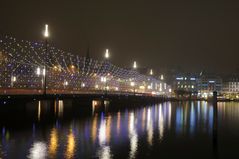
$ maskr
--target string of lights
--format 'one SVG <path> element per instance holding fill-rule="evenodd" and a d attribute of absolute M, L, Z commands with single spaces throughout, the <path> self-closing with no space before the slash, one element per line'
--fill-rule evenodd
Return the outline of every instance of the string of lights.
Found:
<path fill-rule="evenodd" d="M 168 93 L 168 88 L 165 82 L 157 79 L 152 76 L 143 75 L 132 69 L 121 68 L 112 64 L 107 60 L 100 61 L 86 57 L 81 57 L 54 47 L 49 45 L 47 46 L 48 50 L 46 54 L 46 45 L 42 42 L 33 42 L 21 40 L 17 40 L 16 38 L 9 36 L 0 37 L 0 74 L 1 72 L 0 81 L 0 89 L 24 89 L 37 90 L 38 92 L 42 92 L 44 82 L 43 77 L 46 76 L 47 80 L 46 86 L 49 93 L 58 93 L 66 91 L 73 93 L 90 92 L 98 92 L 106 90 L 110 92 L 131 92 L 161 94 Z M 47 71 L 44 69 L 46 64 Z"/>

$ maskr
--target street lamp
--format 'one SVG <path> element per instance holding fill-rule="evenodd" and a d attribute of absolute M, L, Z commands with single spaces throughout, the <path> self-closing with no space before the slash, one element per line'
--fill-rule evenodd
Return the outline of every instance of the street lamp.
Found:
<path fill-rule="evenodd" d="M 133 63 L 133 69 L 136 70 L 137 68 L 137 62 L 135 60 Z M 132 85 L 134 88 L 134 94 L 135 96 L 135 83 L 133 83 L 135 82 L 131 83 L 131 87 Z M 136 75 L 134 78 L 134 81 L 136 81 Z"/>
<path fill-rule="evenodd" d="M 135 60 L 133 64 L 133 69 L 137 69 L 137 64 Z"/>
<path fill-rule="evenodd" d="M 67 82 L 65 79 L 63 85 L 65 90 L 66 89 L 66 85 L 67 87 L 69 83 L 68 84 L 68 80 Z"/>
<path fill-rule="evenodd" d="M 16 76 L 11 76 L 11 87 L 13 87 L 15 82 L 16 82 L 17 78 L 16 80 Z"/>
<path fill-rule="evenodd" d="M 101 77 L 101 82 L 104 83 L 105 96 L 107 93 L 107 77 Z"/>
<path fill-rule="evenodd" d="M 45 28 L 44 34 L 45 42 L 45 49 L 44 64 L 44 70 L 43 68 L 44 72 L 43 74 L 44 76 L 44 90 L 43 94 L 46 95 L 47 83 L 46 84 L 47 80 L 46 82 L 47 70 L 47 66 L 46 62 L 47 54 L 48 39 L 49 35 L 48 25 L 46 23 Z"/>
<path fill-rule="evenodd" d="M 37 66 L 36 72 L 37 76 L 40 76 L 41 71 L 39 66 L 38 68 Z"/>
<path fill-rule="evenodd" d="M 105 59 L 108 60 L 109 58 L 109 50 L 107 48 L 105 54 Z"/>
<path fill-rule="evenodd" d="M 153 70 L 151 68 L 150 70 L 150 74 L 152 77 L 153 73 Z"/>
<path fill-rule="evenodd" d="M 133 92 L 135 96 L 135 82 L 131 82 L 130 84 L 133 88 Z"/>
<path fill-rule="evenodd" d="M 108 60 L 110 55 L 109 56 L 109 51 L 107 48 L 104 56 L 105 58 L 106 68 L 108 64 Z M 107 95 L 107 86 L 108 88 L 107 83 L 107 78 L 106 80 L 107 76 L 106 74 L 106 76 L 103 80 L 103 81 L 105 84 L 105 95 Z M 108 74 L 108 72 L 105 73 Z"/>

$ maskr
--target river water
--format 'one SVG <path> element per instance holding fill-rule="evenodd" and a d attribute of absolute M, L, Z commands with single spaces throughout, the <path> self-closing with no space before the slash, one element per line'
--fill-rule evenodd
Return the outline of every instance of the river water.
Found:
<path fill-rule="evenodd" d="M 145 105 L 137 105 L 132 104 L 124 105 L 114 105 L 108 104 L 100 106 L 96 101 L 91 105 L 81 105 L 80 102 L 55 100 L 57 101 L 34 101 L 26 103 L 22 102 L 11 104 L 1 105 L 0 110 L 0 158 L 18 159 L 31 158 L 35 159 L 44 158 L 100 158 L 104 159 L 113 158 L 185 158 L 191 159 L 198 158 L 239 158 L 239 103 L 227 102 L 229 103 L 217 103 L 217 105 L 203 101 L 189 102 L 166 102 L 157 104 Z"/>

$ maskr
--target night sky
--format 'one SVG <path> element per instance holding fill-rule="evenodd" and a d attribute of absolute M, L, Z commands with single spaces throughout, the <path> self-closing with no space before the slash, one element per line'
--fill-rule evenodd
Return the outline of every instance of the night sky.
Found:
<path fill-rule="evenodd" d="M 181 68 L 190 71 L 208 70 L 222 73 L 233 72 L 239 67 L 239 0 L 227 0 L 223 1 L 215 0 L 168 0 L 146 1 L 121 0 L 119 1 L 90 0 L 84 1 L 79 0 L 75 1 L 66 0 L 50 1 L 42 1 L 33 0 L 29 1 L 19 0 L 12 1 L 8 0 L 1 0 L 0 5 L 1 22 L 0 23 L 0 34 L 6 34 L 11 35 L 19 39 L 30 40 L 42 40 L 42 33 L 45 23 L 49 24 L 51 44 L 66 51 L 85 56 L 87 47 L 90 46 L 91 57 L 101 60 L 105 49 L 108 48 L 111 53 L 111 61 L 118 66 L 131 67 L 134 60 L 138 62 L 139 66 L 153 68 L 168 67 Z"/>

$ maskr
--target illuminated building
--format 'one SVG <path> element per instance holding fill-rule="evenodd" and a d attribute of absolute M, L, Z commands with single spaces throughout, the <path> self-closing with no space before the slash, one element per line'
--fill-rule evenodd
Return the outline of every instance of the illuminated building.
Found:
<path fill-rule="evenodd" d="M 199 79 L 194 76 L 176 76 L 174 83 L 174 89 L 177 90 L 182 90 L 190 92 L 197 92 L 197 80 Z"/>
<path fill-rule="evenodd" d="M 207 98 L 208 97 L 212 96 L 214 91 L 217 91 L 219 95 L 222 91 L 222 78 L 221 78 L 218 76 L 212 76 L 202 75 L 198 80 L 198 90 L 199 96 Z"/>
<path fill-rule="evenodd" d="M 235 76 L 231 76 L 223 80 L 223 93 L 226 98 L 231 99 L 239 99 L 239 76 L 237 75 L 233 75 Z"/>

